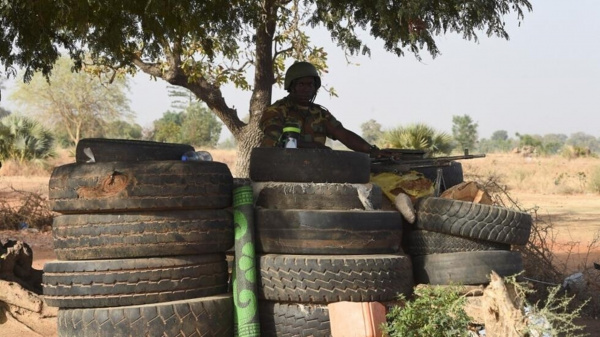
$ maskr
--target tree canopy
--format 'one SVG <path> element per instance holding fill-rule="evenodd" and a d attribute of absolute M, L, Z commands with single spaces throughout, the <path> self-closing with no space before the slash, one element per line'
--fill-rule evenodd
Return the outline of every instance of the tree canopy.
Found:
<path fill-rule="evenodd" d="M 134 115 L 130 111 L 128 99 L 126 95 L 127 85 L 126 81 L 122 78 L 116 80 L 111 84 L 107 85 L 98 78 L 83 72 L 71 73 L 71 61 L 64 56 L 57 63 L 48 81 L 42 76 L 34 76 L 29 84 L 20 82 L 11 97 L 29 114 L 38 117 L 43 120 L 59 134 L 66 135 L 71 143 L 76 144 L 81 138 L 103 136 L 111 133 L 110 128 L 112 122 L 125 118 L 130 118 Z"/>
<path fill-rule="evenodd" d="M 166 111 L 160 119 L 154 121 L 154 131 L 151 140 L 176 143 L 185 143 L 206 148 L 213 148 L 217 145 L 220 135 L 222 125 L 210 111 L 202 104 L 198 102 L 193 102 L 183 111 L 178 112 L 170 111 Z"/>
<path fill-rule="evenodd" d="M 383 132 L 381 129 L 382 125 L 373 119 L 371 119 L 366 122 L 361 124 L 361 129 L 362 133 L 361 134 L 362 138 L 366 140 L 367 142 L 372 144 L 377 142 L 377 140 L 381 137 Z"/>
<path fill-rule="evenodd" d="M 271 86 L 281 82 L 287 58 L 312 61 L 320 71 L 327 70 L 327 53 L 323 48 L 311 44 L 306 27 L 320 27 L 327 30 L 337 45 L 350 55 L 369 52 L 369 48 L 360 38 L 363 31 L 383 41 L 385 49 L 401 57 L 407 51 L 419 57 L 423 49 L 435 57 L 440 53 L 433 37 L 451 32 L 462 35 L 465 39 L 478 40 L 478 34 L 508 38 L 503 18 L 513 13 L 521 21 L 525 11 L 532 10 L 529 0 L 501 0 L 479 1 L 449 0 L 441 1 L 419 0 L 267 0 L 257 1 L 223 0 L 160 1 L 132 0 L 128 1 L 106 0 L 91 1 L 77 0 L 55 1 L 5 1 L 0 4 L 0 60 L 8 74 L 13 67 L 24 68 L 24 79 L 29 80 L 34 71 L 41 71 L 48 76 L 61 50 L 66 50 L 80 68 L 85 62 L 84 55 L 90 54 L 94 63 L 112 70 L 141 71 L 174 85 L 185 87 L 208 106 L 232 133 L 238 142 L 237 175 L 247 175 L 248 156 L 252 147 L 258 145 L 261 135 L 256 124 L 264 108 L 271 103 Z M 243 122 L 235 109 L 229 106 L 220 89 L 224 83 L 233 83 L 241 90 L 252 90 L 248 123 Z"/>
<path fill-rule="evenodd" d="M 467 115 L 461 116 L 453 116 L 452 121 L 453 122 L 452 131 L 453 136 L 456 141 L 461 147 L 463 149 L 467 149 L 471 150 L 475 148 L 476 143 L 478 139 L 478 124 L 474 122 L 471 117 Z"/>

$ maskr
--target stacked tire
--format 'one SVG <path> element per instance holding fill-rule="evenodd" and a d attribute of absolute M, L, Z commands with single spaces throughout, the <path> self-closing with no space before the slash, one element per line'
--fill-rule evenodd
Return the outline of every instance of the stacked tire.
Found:
<path fill-rule="evenodd" d="M 77 162 L 55 168 L 50 179 L 49 190 L 51 209 L 62 214 L 54 219 L 53 227 L 54 245 L 57 260 L 44 265 L 43 283 L 45 299 L 49 305 L 58 307 L 58 336 L 233 336 L 233 304 L 231 294 L 227 293 L 227 265 L 224 252 L 233 245 L 233 217 L 230 209 L 233 181 L 231 173 L 225 164 L 217 162 L 184 162 L 166 159 L 165 155 L 180 158 L 186 147 L 159 143 L 110 140 L 85 140 L 85 146 L 104 144 L 93 149 L 94 162 L 86 164 L 87 158 L 77 155 Z M 123 150 L 117 155 L 107 155 L 106 151 L 115 151 L 111 146 L 128 148 L 136 157 L 128 157 Z M 109 159 L 118 157 L 121 161 L 98 161 Z"/>
<path fill-rule="evenodd" d="M 398 293 L 411 294 L 413 286 L 412 266 L 409 257 L 402 253 L 400 246 L 402 238 L 402 217 L 397 211 L 381 211 L 382 193 L 380 188 L 369 183 L 370 161 L 367 155 L 355 152 L 305 149 L 254 148 L 250 160 L 250 176 L 255 194 L 255 211 L 256 245 L 259 274 L 259 311 L 262 336 L 331 336 L 327 304 L 341 301 L 364 302 L 386 302 L 396 300 Z"/>
<path fill-rule="evenodd" d="M 518 251 L 511 251 L 511 247 L 527 244 L 532 224 L 532 217 L 527 213 L 496 206 L 442 198 L 431 197 L 422 199 L 416 204 L 417 220 L 412 230 L 408 232 L 405 239 L 406 249 L 412 258 L 415 283 L 443 285 L 455 284 L 476 285 L 489 283 L 489 275 L 493 270 L 502 277 L 517 274 L 523 270 L 522 257 Z"/>

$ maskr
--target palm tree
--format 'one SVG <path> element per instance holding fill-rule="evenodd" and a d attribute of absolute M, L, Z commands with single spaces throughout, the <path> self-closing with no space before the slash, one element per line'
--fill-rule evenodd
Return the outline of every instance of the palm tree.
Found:
<path fill-rule="evenodd" d="M 14 115 L 10 115 L 0 119 L 0 159 L 4 160 L 8 159 L 12 159 L 22 163 L 26 161 L 35 161 L 47 159 L 56 156 L 53 148 L 54 142 L 54 138 L 50 132 L 40 123 L 32 119 L 22 116 Z"/>
<path fill-rule="evenodd" d="M 390 130 L 384 131 L 379 145 L 383 147 L 391 148 L 412 149 L 425 150 L 429 157 L 440 154 L 450 154 L 454 147 L 451 136 L 446 133 L 437 131 L 423 123 L 418 123 L 403 127 L 401 126 Z"/>

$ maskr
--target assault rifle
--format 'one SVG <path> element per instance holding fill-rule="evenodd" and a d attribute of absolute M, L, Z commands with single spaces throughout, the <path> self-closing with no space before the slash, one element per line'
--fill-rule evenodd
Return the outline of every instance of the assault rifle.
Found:
<path fill-rule="evenodd" d="M 389 155 L 371 159 L 371 173 L 389 172 L 397 174 L 402 174 L 414 170 L 424 173 L 425 176 L 435 182 L 435 193 L 437 197 L 440 192 L 440 188 L 445 185 L 444 172 L 444 167 L 451 167 L 455 161 L 466 159 L 483 158 L 486 154 L 469 154 L 468 149 L 465 149 L 464 155 L 437 157 L 426 158 L 426 152 L 422 150 L 398 149 L 382 149 L 381 151 Z M 460 175 L 460 181 L 462 181 L 462 168 L 459 167 L 459 172 L 455 173 Z M 447 169 L 452 175 L 452 169 Z M 427 168 L 433 168 L 428 171 Z"/>

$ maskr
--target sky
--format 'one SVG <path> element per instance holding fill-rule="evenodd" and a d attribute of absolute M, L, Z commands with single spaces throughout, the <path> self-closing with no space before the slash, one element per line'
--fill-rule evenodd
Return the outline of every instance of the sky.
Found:
<path fill-rule="evenodd" d="M 325 30 L 316 31 L 312 37 L 315 43 L 324 46 L 329 55 L 329 72 L 321 76 L 323 84 L 336 90 L 339 97 L 332 97 L 321 89 L 315 102 L 324 106 L 347 128 L 361 134 L 360 124 L 372 119 L 381 124 L 383 130 L 422 122 L 441 132 L 451 133 L 453 116 L 469 115 L 478 126 L 479 136 L 488 139 L 495 130 L 506 130 L 511 138 L 517 133 L 542 135 L 552 133 L 572 134 L 580 131 L 600 138 L 600 0 L 532 0 L 533 11 L 526 14 L 519 27 L 515 13 L 506 17 L 506 29 L 511 38 L 507 40 L 479 33 L 479 42 L 468 41 L 455 34 L 442 35 L 435 38 L 441 54 L 433 60 L 426 51 L 421 52 L 421 62 L 408 52 L 401 58 L 384 50 L 381 42 L 369 38 L 365 40 L 371 49 L 371 56 L 359 56 L 349 59 L 353 64 L 348 64 L 342 51 L 333 44 Z M 166 83 L 161 80 L 153 81 L 141 72 L 131 81 L 131 107 L 137 114 L 137 122 L 144 127 L 149 126 L 170 108 L 170 99 L 167 94 Z M 228 86 L 223 89 L 227 103 L 236 108 L 241 116 L 247 115 L 250 93 Z M 280 88 L 274 88 L 273 101 L 287 94 Z M 221 140 L 231 135 L 224 127 Z M 2 104 L 6 105 L 7 95 L 3 95 Z"/>

